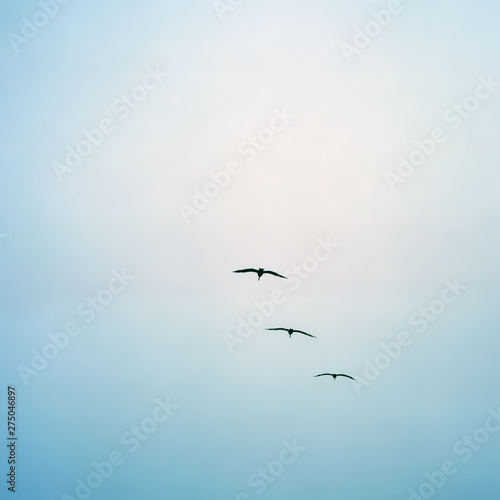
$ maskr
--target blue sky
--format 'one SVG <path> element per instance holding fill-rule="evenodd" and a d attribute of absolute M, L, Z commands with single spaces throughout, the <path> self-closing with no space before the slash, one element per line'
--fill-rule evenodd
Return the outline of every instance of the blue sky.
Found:
<path fill-rule="evenodd" d="M 473 100 L 481 81 L 500 81 L 498 62 L 500 8 L 496 2 L 403 1 L 386 28 L 348 61 L 341 50 L 391 1 L 245 1 L 219 16 L 212 0 L 179 2 L 69 1 L 16 52 L 9 40 L 42 9 L 36 1 L 5 3 L 0 17 L 2 122 L 0 133 L 0 214 L 1 326 L 3 334 L 2 382 L 18 388 L 18 499 L 77 498 L 77 482 L 95 471 L 91 463 L 106 461 L 115 450 L 125 459 L 88 498 L 262 499 L 409 499 L 411 489 L 425 499 L 427 476 L 451 459 L 457 470 L 429 495 L 437 500 L 498 499 L 500 485 L 494 462 L 500 437 L 490 417 L 498 411 L 498 291 L 499 125 L 500 89 L 493 88 L 485 100 Z M 112 129 L 73 170 L 53 171 L 104 118 Z M 179 406 L 131 453 L 122 436 L 153 418 L 160 399 Z M 397 171 L 400 156 L 407 157 L 438 128 L 448 137 L 405 179 Z M 31 360 L 73 322 L 80 331 L 38 372 Z M 192 202 L 233 161 L 239 173 L 221 175 L 230 181 L 200 210 Z M 245 339 L 238 336 L 237 326 L 258 310 L 255 301 L 273 309 Z M 234 275 L 232 269 L 262 266 L 288 275 L 288 282 L 270 276 Z M 405 331 L 413 341 L 387 362 L 382 346 L 395 341 Z M 456 130 L 444 116 L 466 101 L 471 110 Z M 360 388 L 346 379 L 312 378 L 317 372 L 348 373 L 367 383 Z M 277 325 L 313 332 L 315 339 L 264 331 Z M 464 287 L 451 303 L 441 300 L 446 279 Z M 420 334 L 414 322 L 430 306 L 439 312 Z M 466 435 L 485 440 L 469 455 L 459 453 Z M 318 241 L 334 241 L 339 247 L 318 261 Z M 124 120 L 116 110 L 124 95 L 136 95 Z M 365 368 L 376 360 L 389 364 L 368 381 Z M 241 152 L 253 137 L 261 138 L 252 161 Z M 270 478 L 262 493 L 251 478 L 264 469 Z M 101 299 L 94 316 L 82 314 L 96 296 Z M 391 190 L 386 178 L 389 171 L 402 180 Z M 295 441 L 301 452 L 286 455 L 284 446 Z M 270 129 L 275 116 L 282 116 L 280 131 Z M 36 371 L 22 378 L 20 366 Z M 271 303 L 277 290 L 282 302 Z"/>

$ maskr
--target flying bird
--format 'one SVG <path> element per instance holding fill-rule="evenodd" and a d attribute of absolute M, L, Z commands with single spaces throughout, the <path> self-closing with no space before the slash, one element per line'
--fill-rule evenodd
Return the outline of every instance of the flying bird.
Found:
<path fill-rule="evenodd" d="M 304 335 L 314 338 L 316 338 L 316 337 L 303 331 L 293 329 L 281 328 L 266 328 L 266 330 L 273 330 L 275 331 L 279 330 L 288 332 L 290 339 L 294 332 L 303 334 Z"/>
<path fill-rule="evenodd" d="M 342 374 L 324 373 L 320 374 L 314 376 L 316 377 L 325 376 L 332 376 L 335 381 L 336 377 L 345 377 L 350 379 L 355 380 L 354 378 L 348 375 Z"/>
<path fill-rule="evenodd" d="M 266 273 L 269 274 L 282 278 L 287 279 L 286 277 L 279 274 L 275 272 L 268 270 L 266 270 L 263 268 L 256 269 L 252 268 L 246 268 L 248 269 L 235 270 L 234 273 L 242 273 L 253 272 L 257 273 L 259 281 L 262 276 L 262 275 Z"/>

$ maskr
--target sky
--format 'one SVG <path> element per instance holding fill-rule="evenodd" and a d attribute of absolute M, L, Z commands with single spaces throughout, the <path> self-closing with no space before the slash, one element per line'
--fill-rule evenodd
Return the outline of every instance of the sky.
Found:
<path fill-rule="evenodd" d="M 1 6 L 0 245 L 0 297 L 2 407 L 7 416 L 7 387 L 16 388 L 16 489 L 17 499 L 207 499 L 249 500 L 467 499 L 498 500 L 498 447 L 500 442 L 498 265 L 500 188 L 499 151 L 500 70 L 498 64 L 500 6 L 495 1 L 365 0 L 194 0 L 171 2 L 21 0 Z M 271 269 L 289 278 L 234 274 L 233 270 L 250 267 Z M 297 328 L 317 338 L 267 330 L 274 327 Z M 356 379 L 319 377 L 324 372 L 349 374 Z M 5 479 L 9 449 L 5 447 L 0 468 Z M 9 496 L 7 481 L 2 482 L 2 498 Z"/>

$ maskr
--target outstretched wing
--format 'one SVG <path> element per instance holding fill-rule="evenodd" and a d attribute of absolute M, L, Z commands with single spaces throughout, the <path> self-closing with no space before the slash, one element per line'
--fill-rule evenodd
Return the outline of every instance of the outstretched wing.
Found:
<path fill-rule="evenodd" d="M 328 376 L 332 376 L 332 374 L 330 373 L 323 373 L 321 374 L 316 375 L 313 377 Z"/>
<path fill-rule="evenodd" d="M 303 334 L 310 337 L 316 338 L 315 336 L 299 330 L 292 330 L 295 332 Z"/>
<path fill-rule="evenodd" d="M 232 272 L 234 273 L 239 273 L 254 272 L 258 273 L 258 270 L 252 268 L 248 268 L 246 269 L 236 270 Z"/>
<path fill-rule="evenodd" d="M 343 374 L 339 374 L 336 376 L 340 376 L 345 377 L 350 379 L 355 380 L 354 378 L 348 375 Z"/>
<path fill-rule="evenodd" d="M 272 330 L 276 331 L 277 330 L 288 331 L 287 329 L 283 328 L 266 328 L 266 330 Z"/>
<path fill-rule="evenodd" d="M 267 270 L 266 270 L 262 272 L 264 273 L 262 274 L 266 273 L 269 274 L 282 278 L 287 279 L 286 277 L 279 274 L 275 272 Z"/>

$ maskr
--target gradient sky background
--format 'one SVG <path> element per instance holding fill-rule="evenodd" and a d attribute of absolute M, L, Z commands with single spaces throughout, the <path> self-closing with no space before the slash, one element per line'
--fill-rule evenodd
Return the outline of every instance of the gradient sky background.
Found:
<path fill-rule="evenodd" d="M 234 499 L 243 491 L 251 498 L 335 500 L 404 499 L 447 459 L 453 460 L 459 469 L 434 496 L 442 500 L 499 499 L 497 433 L 464 464 L 452 451 L 456 442 L 475 431 L 500 404 L 498 281 L 500 180 L 498 147 L 500 92 L 493 95 L 457 132 L 443 122 L 443 112 L 472 93 L 481 75 L 499 80 L 500 8 L 497 1 L 402 1 L 403 12 L 349 65 L 340 49 L 385 1 L 245 0 L 221 21 L 210 0 L 133 2 L 129 0 L 70 2 L 16 54 L 6 35 L 20 32 L 23 16 L 31 18 L 40 7 L 35 1 L 4 2 L 0 18 L 2 78 L 0 233 L 9 235 L 0 242 L 2 359 L 2 385 L 15 384 L 18 392 L 18 499 L 54 500 L 75 492 L 76 478 L 84 478 L 115 449 L 127 459 L 89 498 L 96 499 Z M 341 247 L 295 291 L 278 278 L 231 274 L 233 268 L 263 266 L 283 273 L 313 254 L 319 237 L 331 237 Z M 314 374 L 332 370 L 363 377 L 366 359 L 374 360 L 385 343 L 406 329 L 416 340 L 360 395 L 348 379 L 314 379 Z M 450 139 L 393 193 L 383 175 L 437 127 L 445 127 Z M 223 169 L 230 160 L 238 160 L 244 171 L 188 225 L 178 209 L 210 180 L 209 172 Z M 111 117 L 117 128 L 60 184 L 51 167 L 104 117 Z M 276 288 L 283 289 L 287 301 L 231 355 L 223 337 Z M 69 321 L 77 321 L 83 332 L 26 386 L 18 375 L 18 365 L 31 365 L 32 349 L 40 350 Z M 79 304 L 106 286 L 112 270 L 125 268 L 136 279 L 88 326 L 75 312 Z M 408 322 L 409 315 L 439 296 L 444 280 L 457 278 L 469 288 L 420 336 Z M 238 153 L 238 144 L 267 125 L 275 109 L 286 106 L 297 118 L 250 164 Z M 132 454 L 120 441 L 121 434 L 151 415 L 157 398 L 169 397 L 181 407 Z M 171 73 L 123 122 L 109 109 L 112 102 L 142 79 L 148 65 Z M 285 439 L 307 448 L 261 496 L 247 482 L 248 477 L 278 457 Z M 317 334 L 317 340 L 266 332 L 263 327 L 291 326 Z"/>

